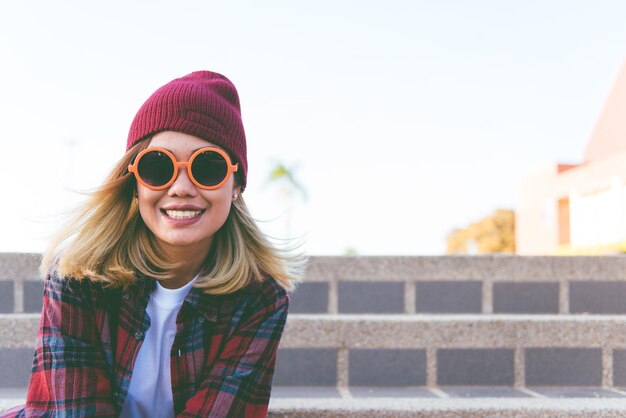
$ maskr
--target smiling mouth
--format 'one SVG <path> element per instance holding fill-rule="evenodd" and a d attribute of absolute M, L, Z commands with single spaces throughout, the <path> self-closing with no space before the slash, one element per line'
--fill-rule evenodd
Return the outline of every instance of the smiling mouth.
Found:
<path fill-rule="evenodd" d="M 191 219 L 201 215 L 205 210 L 194 211 L 184 210 L 167 210 L 161 209 L 161 212 L 167 216 L 173 219 Z"/>

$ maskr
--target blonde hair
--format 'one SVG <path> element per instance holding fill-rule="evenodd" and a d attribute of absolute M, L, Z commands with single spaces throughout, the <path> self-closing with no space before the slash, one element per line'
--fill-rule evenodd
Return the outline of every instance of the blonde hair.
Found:
<path fill-rule="evenodd" d="M 128 150 L 108 175 L 103 185 L 91 192 L 87 200 L 71 212 L 71 216 L 52 238 L 44 254 L 40 268 L 40 275 L 44 278 L 54 267 L 59 276 L 102 282 L 107 286 L 126 288 L 136 281 L 138 272 L 158 280 L 173 279 L 173 270 L 181 266 L 183 262 L 174 262 L 167 260 L 155 237 L 142 220 L 134 194 L 136 182 L 134 176 L 128 172 L 127 168 L 141 151 L 147 148 L 149 141 L 143 140 Z M 262 281 L 269 276 L 286 289 L 292 290 L 303 277 L 308 258 L 292 252 L 299 244 L 283 248 L 276 248 L 261 231 L 247 209 L 243 196 L 239 196 L 233 203 L 229 214 L 223 226 L 214 234 L 212 245 L 200 275 L 194 284 L 208 294 L 229 294 L 245 287 L 253 281 Z"/>

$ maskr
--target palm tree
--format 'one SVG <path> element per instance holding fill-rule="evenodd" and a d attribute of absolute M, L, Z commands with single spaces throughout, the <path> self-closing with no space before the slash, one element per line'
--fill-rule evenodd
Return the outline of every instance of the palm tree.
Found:
<path fill-rule="evenodd" d="M 275 160 L 274 165 L 269 174 L 268 179 L 263 186 L 274 185 L 280 187 L 279 192 L 280 196 L 285 199 L 288 205 L 285 221 L 285 232 L 286 236 L 291 238 L 291 228 L 293 205 L 295 199 L 297 195 L 300 195 L 305 203 L 308 199 L 307 191 L 295 177 L 296 166 L 289 168 L 282 163 Z"/>

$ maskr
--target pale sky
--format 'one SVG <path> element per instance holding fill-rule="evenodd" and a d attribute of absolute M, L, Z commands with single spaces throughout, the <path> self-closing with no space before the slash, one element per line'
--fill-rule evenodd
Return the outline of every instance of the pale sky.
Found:
<path fill-rule="evenodd" d="M 192 71 L 206 69 L 225 74 L 238 87 L 248 144 L 249 175 L 245 198 L 265 233 L 285 239 L 288 207 L 275 188 L 263 187 L 274 160 L 292 167 L 309 194 L 306 202 L 297 199 L 293 206 L 290 235 L 303 238 L 303 250 L 312 255 L 341 255 L 349 246 L 362 255 L 431 255 L 445 252 L 445 235 L 500 208 L 515 208 L 521 176 L 546 162 L 580 162 L 587 142 L 614 81 L 626 58 L 626 3 L 622 1 L 326 1 L 115 1 L 99 2 L 34 0 L 27 2 L 3 2 L 0 8 L 0 111 L 3 132 L 0 174 L 7 186 L 0 207 L 0 251 L 43 251 L 47 236 L 59 226 L 57 215 L 82 197 L 69 191 L 97 187 L 124 152 L 128 129 L 138 107 L 158 86 Z"/>

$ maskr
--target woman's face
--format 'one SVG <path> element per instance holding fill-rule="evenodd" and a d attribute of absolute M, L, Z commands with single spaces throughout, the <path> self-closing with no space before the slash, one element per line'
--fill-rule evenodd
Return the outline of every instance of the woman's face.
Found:
<path fill-rule="evenodd" d="M 220 189 L 208 190 L 197 188 L 188 176 L 187 168 L 181 168 L 174 183 L 167 189 L 155 191 L 137 182 L 138 203 L 139 211 L 144 222 L 165 250 L 173 250 L 178 251 L 186 247 L 195 253 L 199 251 L 208 252 L 212 242 L 212 237 L 224 224 L 229 213 L 234 194 L 239 192 L 234 183 L 234 174 L 230 175 L 228 180 Z M 195 150 L 203 147 L 216 145 L 192 135 L 171 131 L 166 131 L 153 135 L 148 147 L 161 147 L 170 151 L 179 162 L 188 161 Z"/>

